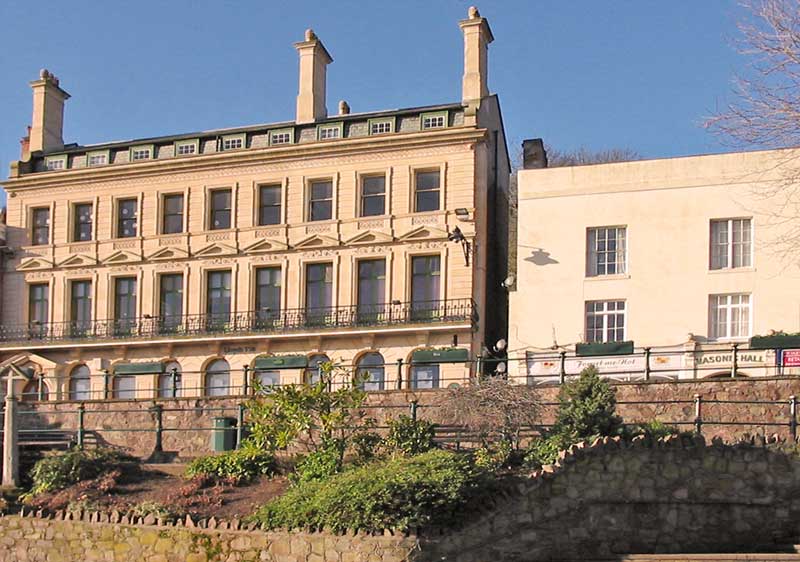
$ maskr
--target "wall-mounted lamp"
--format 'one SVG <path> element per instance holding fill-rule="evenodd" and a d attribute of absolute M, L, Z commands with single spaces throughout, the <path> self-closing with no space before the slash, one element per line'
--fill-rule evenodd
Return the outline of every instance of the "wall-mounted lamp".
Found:
<path fill-rule="evenodd" d="M 465 265 L 470 266 L 470 261 L 469 257 L 471 249 L 471 245 L 469 241 L 465 238 L 462 232 L 458 226 L 453 228 L 452 232 L 448 232 L 448 240 L 461 244 L 464 255 L 465 261 Z"/>
<path fill-rule="evenodd" d="M 468 220 L 470 215 L 469 209 L 465 208 L 456 208 L 454 211 L 456 216 L 461 220 Z"/>

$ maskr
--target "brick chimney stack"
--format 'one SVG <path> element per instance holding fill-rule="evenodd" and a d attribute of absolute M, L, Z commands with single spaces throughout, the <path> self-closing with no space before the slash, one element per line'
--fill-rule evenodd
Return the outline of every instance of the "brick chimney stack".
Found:
<path fill-rule="evenodd" d="M 305 31 L 305 40 L 294 45 L 299 55 L 299 92 L 297 98 L 297 106 L 296 123 L 308 123 L 327 118 L 326 97 L 326 66 L 334 61 L 313 30 L 309 29 Z"/>
<path fill-rule="evenodd" d="M 29 152 L 56 150 L 63 147 L 63 125 L 64 103 L 70 96 L 67 92 L 60 88 L 58 78 L 47 70 L 43 68 L 40 72 L 40 79 L 30 82 L 33 93 L 33 110 L 31 127 L 29 133 Z"/>
<path fill-rule="evenodd" d="M 474 118 L 480 105 L 481 100 L 489 95 L 488 84 L 488 46 L 494 39 L 487 20 L 481 16 L 477 8 L 473 6 L 469 8 L 468 19 L 460 21 L 459 25 L 464 35 L 464 71 L 462 83 L 462 101 L 467 107 L 466 116 Z"/>

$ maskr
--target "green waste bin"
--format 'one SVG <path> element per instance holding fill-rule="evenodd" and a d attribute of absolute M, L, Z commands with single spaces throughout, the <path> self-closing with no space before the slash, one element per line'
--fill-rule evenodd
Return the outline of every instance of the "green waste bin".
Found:
<path fill-rule="evenodd" d="M 236 418 L 224 417 L 215 417 L 213 420 L 212 445 L 214 452 L 218 452 L 229 451 L 235 449 L 236 439 Z"/>

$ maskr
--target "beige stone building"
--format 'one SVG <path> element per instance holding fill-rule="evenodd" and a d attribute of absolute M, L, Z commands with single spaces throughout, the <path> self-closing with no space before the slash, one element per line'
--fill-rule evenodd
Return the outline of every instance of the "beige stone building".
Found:
<path fill-rule="evenodd" d="M 642 377 L 645 372 L 644 348 L 649 348 L 648 375 L 669 378 L 728 376 L 733 368 L 733 344 L 737 344 L 737 374 L 755 376 L 780 372 L 781 357 L 771 350 L 747 350 L 749 337 L 774 331 L 800 332 L 800 274 L 797 257 L 797 222 L 784 220 L 787 182 L 794 178 L 796 151 L 784 150 L 711 155 L 558 168 L 522 169 L 518 176 L 518 253 L 516 265 L 516 289 L 510 297 L 509 344 L 511 373 L 522 381 L 550 380 L 562 370 L 560 351 L 566 352 L 564 368 L 569 375 L 592 362 L 611 375 Z M 633 342 L 636 354 L 596 358 L 574 356 L 576 343 L 608 343 Z"/>
<path fill-rule="evenodd" d="M 299 89 L 295 119 L 278 123 L 100 144 L 65 143 L 62 137 L 63 108 L 69 96 L 55 76 L 45 70 L 33 83 L 33 121 L 21 155 L 3 184 L 8 194 L 8 245 L 13 253 L 4 273 L 0 367 L 29 377 L 24 394 L 48 399 L 147 398 L 177 394 L 186 396 L 240 394 L 256 380 L 266 384 L 295 383 L 315 378 L 321 361 L 331 360 L 369 375 L 368 390 L 438 387 L 467 379 L 475 369 L 469 359 L 504 332 L 500 282 L 505 274 L 508 158 L 498 101 L 487 86 L 487 50 L 493 38 L 487 21 L 474 8 L 460 25 L 464 36 L 463 99 L 438 106 L 353 114 L 344 101 L 332 116 L 326 109 L 326 68 L 333 58 L 311 30 L 295 46 L 299 55 Z"/>

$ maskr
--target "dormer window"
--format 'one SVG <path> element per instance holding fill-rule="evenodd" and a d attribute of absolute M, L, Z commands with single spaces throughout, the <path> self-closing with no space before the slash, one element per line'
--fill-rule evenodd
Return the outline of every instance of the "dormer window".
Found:
<path fill-rule="evenodd" d="M 390 133 L 394 132 L 394 118 L 388 119 L 369 119 L 369 135 L 377 135 Z"/>
<path fill-rule="evenodd" d="M 222 137 L 222 142 L 221 146 L 223 151 L 235 150 L 244 148 L 245 144 L 245 137 L 244 133 L 239 135 L 230 135 Z"/>
<path fill-rule="evenodd" d="M 270 146 L 289 144 L 293 143 L 293 129 L 282 129 L 280 130 L 270 131 L 269 136 L 269 142 Z"/>
<path fill-rule="evenodd" d="M 421 116 L 421 129 L 424 130 L 441 128 L 445 128 L 447 125 L 447 111 L 442 112 L 428 113 L 423 113 Z"/>
<path fill-rule="evenodd" d="M 322 125 L 319 125 L 317 129 L 318 136 L 318 140 L 327 140 L 338 139 L 343 137 L 343 123 L 338 123 Z"/>
<path fill-rule="evenodd" d="M 67 155 L 60 155 L 58 156 L 49 156 L 45 158 L 45 168 L 49 171 L 53 171 L 62 170 L 67 168 Z"/>
<path fill-rule="evenodd" d="M 87 155 L 87 166 L 91 167 L 96 166 L 100 166 L 105 165 L 109 163 L 109 151 L 97 151 L 93 152 L 89 152 Z"/>
<path fill-rule="evenodd" d="M 153 158 L 154 153 L 154 149 L 152 145 L 147 145 L 145 146 L 141 146 L 131 147 L 130 152 L 130 160 L 135 161 L 148 160 Z"/>
<path fill-rule="evenodd" d="M 190 140 L 176 141 L 175 146 L 175 155 L 180 156 L 193 155 L 199 152 L 199 139 L 192 139 Z"/>

